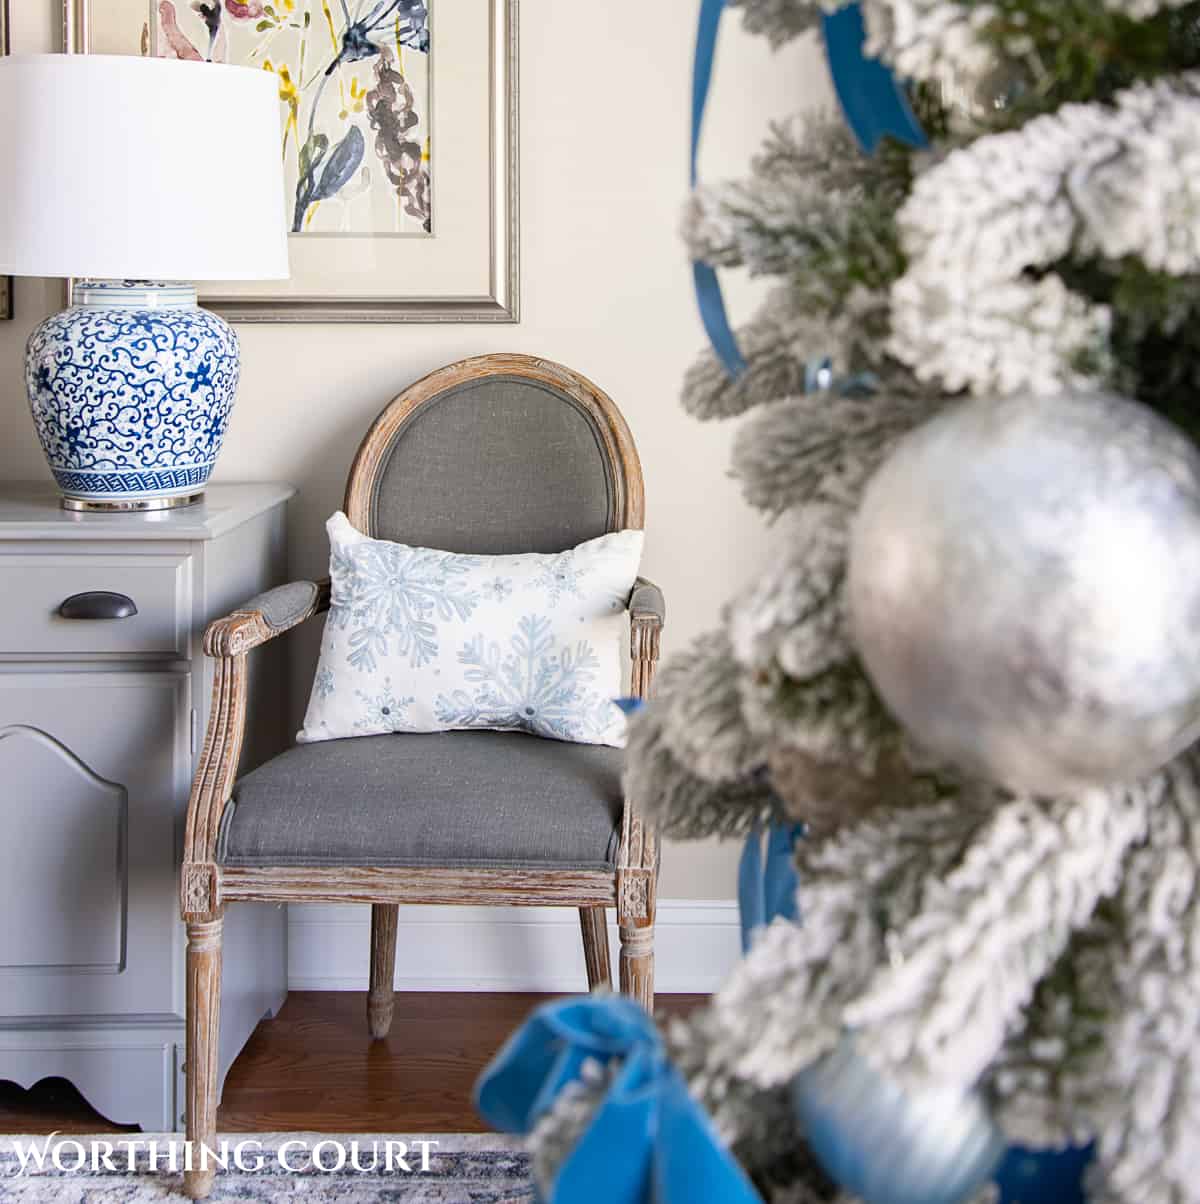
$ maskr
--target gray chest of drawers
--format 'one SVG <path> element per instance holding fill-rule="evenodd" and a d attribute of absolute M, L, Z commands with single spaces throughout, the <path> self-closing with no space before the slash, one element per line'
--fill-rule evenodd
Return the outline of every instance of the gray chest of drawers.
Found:
<path fill-rule="evenodd" d="M 0 486 L 0 1077 L 28 1086 L 47 1076 L 67 1077 L 109 1120 L 170 1132 L 181 1124 L 185 994 L 183 929 L 178 917 L 178 871 L 188 788 L 207 717 L 212 676 L 199 647 L 204 624 L 285 578 L 285 514 L 289 485 L 211 486 L 203 505 L 152 515 L 69 514 L 59 510 L 55 493 L 37 486 Z M 286 992 L 286 924 L 283 908 L 242 906 L 226 921 L 220 1079 L 260 1018 L 280 1006 Z M 267 758 L 287 743 L 286 666 L 268 661 L 255 666 L 255 714 L 264 720 L 248 737 L 243 769 Z"/>

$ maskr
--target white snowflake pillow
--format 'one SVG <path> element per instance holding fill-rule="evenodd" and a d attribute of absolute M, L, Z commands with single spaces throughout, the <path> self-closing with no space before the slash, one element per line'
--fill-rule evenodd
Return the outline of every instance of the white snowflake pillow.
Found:
<path fill-rule="evenodd" d="M 331 600 L 314 684 L 299 742 L 384 733 L 485 729 L 521 731 L 553 739 L 620 746 L 624 744 L 624 718 L 613 700 L 622 693 L 622 674 L 628 651 L 627 601 L 636 579 L 644 532 L 629 529 L 600 537 L 558 554 L 462 555 L 375 539 L 358 532 L 340 511 L 326 523 L 331 546 Z"/>

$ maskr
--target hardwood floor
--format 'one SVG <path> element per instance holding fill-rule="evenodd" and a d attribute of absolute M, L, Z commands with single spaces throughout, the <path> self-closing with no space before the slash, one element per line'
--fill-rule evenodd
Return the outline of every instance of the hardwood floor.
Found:
<path fill-rule="evenodd" d="M 384 1041 L 372 1041 L 367 1031 L 365 993 L 292 992 L 277 1018 L 261 1023 L 228 1074 L 218 1118 L 221 1131 L 426 1132 L 472 1132 L 484 1130 L 470 1103 L 473 1084 L 481 1069 L 530 1010 L 551 997 L 529 994 L 399 993 L 391 1032 Z M 100 1132 L 121 1129 L 95 1112 L 65 1080 L 47 1080 L 28 1091 L 0 1081 L 0 1133 Z M 685 1015 L 706 1000 L 699 995 L 664 995 L 656 1000 L 657 1016 Z"/>

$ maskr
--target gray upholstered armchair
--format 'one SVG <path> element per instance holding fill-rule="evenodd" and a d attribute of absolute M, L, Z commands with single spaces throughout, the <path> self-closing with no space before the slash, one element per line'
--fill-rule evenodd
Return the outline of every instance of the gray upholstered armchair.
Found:
<path fill-rule="evenodd" d="M 369 1027 L 374 1037 L 386 1036 L 392 1017 L 398 903 L 560 905 L 579 908 L 589 986 L 610 984 L 605 908 L 616 907 L 620 937 L 620 988 L 650 1008 L 653 1000 L 653 927 L 658 859 L 655 835 L 620 789 L 621 750 L 484 731 L 438 735 L 383 735 L 297 746 L 240 778 L 236 775 L 247 713 L 247 653 L 329 608 L 328 583 L 298 582 L 264 594 L 207 628 L 204 652 L 214 660 L 214 705 L 189 803 L 181 891 L 187 934 L 187 1136 L 198 1143 L 215 1141 L 217 1043 L 223 910 L 230 903 L 314 901 L 372 904 Z M 364 439 L 349 474 L 344 508 L 354 526 L 372 535 L 451 551 L 487 554 L 559 551 L 609 531 L 643 527 L 643 484 L 639 460 L 627 425 L 612 401 L 586 379 L 558 365 L 526 356 L 494 355 L 467 360 L 429 375 L 388 404 Z M 648 697 L 664 619 L 663 595 L 655 586 L 640 579 L 630 598 L 633 693 Z M 192 1171 L 185 1188 L 195 1198 L 209 1193 L 212 1171 Z"/>

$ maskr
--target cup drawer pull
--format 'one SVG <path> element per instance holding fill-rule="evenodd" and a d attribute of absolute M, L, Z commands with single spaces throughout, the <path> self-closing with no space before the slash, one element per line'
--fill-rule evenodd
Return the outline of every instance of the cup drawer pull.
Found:
<path fill-rule="evenodd" d="M 61 618 L 73 620 L 109 620 L 127 618 L 138 614 L 137 606 L 129 596 L 109 591 L 90 591 L 73 595 L 65 599 L 60 605 L 57 612 Z"/>

